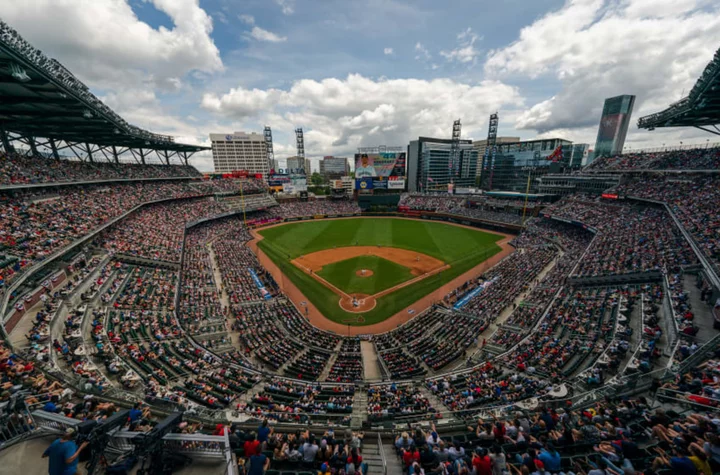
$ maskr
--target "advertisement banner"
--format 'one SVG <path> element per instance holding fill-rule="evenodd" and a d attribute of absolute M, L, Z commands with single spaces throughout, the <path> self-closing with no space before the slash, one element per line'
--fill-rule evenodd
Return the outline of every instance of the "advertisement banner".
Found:
<path fill-rule="evenodd" d="M 406 152 L 390 152 L 388 153 L 369 153 L 355 154 L 355 178 L 375 177 L 405 176 L 406 162 Z"/>
<path fill-rule="evenodd" d="M 302 175 L 303 176 L 297 175 L 292 175 L 290 178 L 295 191 L 296 192 L 300 192 L 307 191 L 307 180 L 306 176 Z"/>
<path fill-rule="evenodd" d="M 284 193 L 289 194 L 293 194 L 297 191 L 296 190 L 294 185 L 290 183 L 287 183 L 282 185 L 283 191 Z"/>
<path fill-rule="evenodd" d="M 369 190 L 373 189 L 373 182 L 372 178 L 360 178 L 355 180 L 356 184 L 355 189 L 358 190 Z"/>
<path fill-rule="evenodd" d="M 330 182 L 333 189 L 341 189 L 343 188 L 343 184 L 342 180 L 333 180 Z"/>
<path fill-rule="evenodd" d="M 373 178 L 373 188 L 376 189 L 388 189 L 388 183 L 390 183 L 386 180 L 380 179 L 375 178 L 374 180 Z"/>
<path fill-rule="evenodd" d="M 389 179 L 387 183 L 387 188 L 389 189 L 400 190 L 404 190 L 405 186 L 405 178 L 401 179 L 397 178 L 399 179 Z"/>
<path fill-rule="evenodd" d="M 261 294 L 265 300 L 267 300 L 271 299 L 271 297 L 270 293 L 266 290 L 264 286 L 258 277 L 254 269 L 250 267 L 249 266 L 248 270 L 251 275 L 251 277 L 255 284 L 258 288 L 260 290 Z"/>

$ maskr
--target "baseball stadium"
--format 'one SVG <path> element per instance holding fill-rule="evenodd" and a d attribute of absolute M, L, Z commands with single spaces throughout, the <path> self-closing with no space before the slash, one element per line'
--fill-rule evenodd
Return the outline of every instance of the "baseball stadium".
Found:
<path fill-rule="evenodd" d="M 304 175 L 274 171 L 269 126 L 259 148 L 267 174 L 244 171 L 201 173 L 193 160 L 212 151 L 131 125 L 58 61 L 49 58 L 0 19 L 0 464 L 10 473 L 74 473 L 330 475 L 419 474 L 720 474 L 720 144 L 703 143 L 605 154 L 584 165 L 574 162 L 572 145 L 554 145 L 533 167 L 509 165 L 515 152 L 499 142 L 481 155 L 461 137 L 459 120 L 450 139 L 421 138 L 397 149 L 365 147 L 354 156 L 354 175 L 312 188 Z M 694 127 L 714 133 L 720 120 L 720 49 L 684 99 L 638 121 L 639 128 Z M 211 139 L 217 155 L 219 141 L 247 140 L 238 133 Z M 440 165 L 423 163 L 429 157 L 445 157 Z M 458 185 L 471 174 L 472 187 Z"/>

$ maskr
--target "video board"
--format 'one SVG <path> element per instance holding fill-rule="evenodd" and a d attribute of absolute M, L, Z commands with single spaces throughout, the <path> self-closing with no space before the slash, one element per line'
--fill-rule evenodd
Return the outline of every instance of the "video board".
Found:
<path fill-rule="evenodd" d="M 400 177 L 405 177 L 406 169 L 406 152 L 386 152 L 384 153 L 361 153 L 355 154 L 355 178 Z"/>

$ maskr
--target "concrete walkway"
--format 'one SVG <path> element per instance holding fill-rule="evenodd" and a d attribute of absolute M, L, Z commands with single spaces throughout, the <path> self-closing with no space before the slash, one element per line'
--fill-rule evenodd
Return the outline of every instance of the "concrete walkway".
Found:
<path fill-rule="evenodd" d="M 364 371 L 364 380 L 378 380 L 382 378 L 377 354 L 372 341 L 361 341 L 361 349 Z"/>
<path fill-rule="evenodd" d="M 206 246 L 215 283 L 221 305 L 226 316 L 226 327 L 227 333 L 231 341 L 233 348 L 239 351 L 242 351 L 242 347 L 239 340 L 239 333 L 235 331 L 231 330 L 234 322 L 232 315 L 229 311 L 230 305 L 229 297 L 227 292 L 224 288 L 221 274 L 215 252 L 210 241 Z"/>

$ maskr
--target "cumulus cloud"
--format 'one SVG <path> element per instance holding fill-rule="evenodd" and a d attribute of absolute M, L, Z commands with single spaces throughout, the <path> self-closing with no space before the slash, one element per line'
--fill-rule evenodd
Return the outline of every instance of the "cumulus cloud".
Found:
<path fill-rule="evenodd" d="M 479 52 L 475 47 L 475 43 L 480 37 L 473 32 L 471 27 L 469 27 L 457 35 L 458 47 L 449 51 L 441 51 L 440 55 L 446 58 L 447 61 L 454 62 L 458 62 L 464 64 L 476 64 Z"/>
<path fill-rule="evenodd" d="M 394 52 L 393 48 L 389 47 L 385 47 L 383 51 L 385 55 L 392 55 Z"/>
<path fill-rule="evenodd" d="M 90 2 L 78 2 L 47 0 L 8 0 L 3 2 L 2 19 L 14 27 L 29 41 L 51 56 L 61 58 L 63 63 L 85 81 L 100 88 L 148 84 L 159 87 L 172 87 L 176 80 L 191 71 L 215 72 L 224 69 L 219 52 L 210 35 L 213 29 L 212 19 L 199 5 L 199 0 L 150 0 L 154 7 L 168 16 L 173 24 L 172 28 L 154 28 L 138 19 L 127 0 L 94 0 Z"/>
<path fill-rule="evenodd" d="M 471 137 L 474 130 L 479 136 L 484 133 L 488 114 L 503 107 L 519 107 L 524 104 L 517 89 L 497 81 L 488 80 L 473 84 L 460 83 L 450 79 L 423 80 L 417 79 L 384 79 L 374 80 L 354 73 L 343 79 L 330 78 L 319 81 L 307 79 L 296 81 L 288 90 L 235 88 L 222 95 L 206 94 L 203 98 L 202 107 L 224 118 L 239 120 L 252 119 L 273 124 L 273 128 L 290 130 L 297 125 L 305 128 L 306 149 L 309 155 L 342 154 L 352 153 L 356 147 L 366 145 L 404 145 L 411 139 L 423 135 L 449 137 L 453 120 L 461 116 L 466 137 Z"/>
<path fill-rule="evenodd" d="M 285 42 L 287 39 L 287 37 L 281 36 L 257 26 L 254 26 L 250 32 L 250 36 L 256 40 L 275 43 L 280 42 Z"/>
<path fill-rule="evenodd" d="M 519 38 L 509 46 L 490 52 L 484 68 L 488 76 L 498 78 L 517 76 L 536 78 L 547 75 L 556 79 L 561 87 L 559 92 L 537 103 L 518 116 L 515 126 L 520 129 L 530 129 L 543 132 L 597 127 L 604 98 L 622 94 L 637 95 L 634 118 L 660 110 L 680 98 L 681 91 L 690 89 L 720 43 L 720 7 L 717 3 L 689 0 L 568 0 L 562 8 L 548 14 L 521 30 Z"/>

